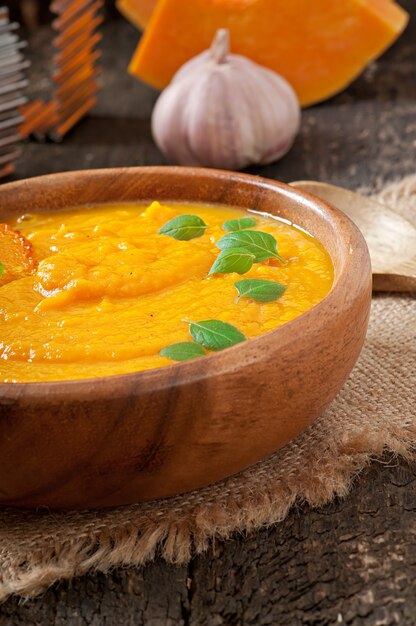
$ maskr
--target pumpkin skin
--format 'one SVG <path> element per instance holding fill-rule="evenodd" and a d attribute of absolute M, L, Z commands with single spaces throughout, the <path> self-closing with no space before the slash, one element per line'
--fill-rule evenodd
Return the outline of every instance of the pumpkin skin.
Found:
<path fill-rule="evenodd" d="M 218 28 L 229 28 L 232 52 L 243 55 L 283 76 L 294 88 L 303 107 L 326 99 L 342 90 L 360 74 L 366 66 L 388 48 L 405 28 L 409 15 L 391 0 L 317 0 L 312 3 L 308 0 L 189 0 L 159 0 L 130 64 L 129 71 L 138 78 L 161 90 L 169 83 L 177 70 L 188 60 L 209 47 Z M 127 6 L 136 6 L 137 0 L 120 0 Z"/>

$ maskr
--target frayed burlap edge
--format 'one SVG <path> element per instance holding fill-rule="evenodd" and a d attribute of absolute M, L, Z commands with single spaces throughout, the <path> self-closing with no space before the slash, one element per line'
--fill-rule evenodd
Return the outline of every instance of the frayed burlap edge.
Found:
<path fill-rule="evenodd" d="M 59 513 L 18 511 L 11 509 L 0 509 L 0 601 L 15 593 L 28 597 L 36 595 L 58 580 L 69 579 L 92 570 L 105 571 L 117 566 L 138 566 L 160 556 L 171 562 L 182 563 L 205 550 L 214 538 L 225 539 L 235 532 L 247 532 L 284 520 L 294 503 L 319 506 L 348 493 L 353 479 L 369 462 L 387 450 L 410 461 L 416 456 L 416 418 L 412 413 L 416 400 L 415 390 L 416 302 L 411 296 L 375 296 L 367 341 L 362 354 L 347 383 L 329 409 L 302 434 L 278 452 L 249 469 L 220 483 L 179 497 L 109 510 Z M 416 175 L 388 187 L 378 197 L 411 220 L 416 213 Z"/>

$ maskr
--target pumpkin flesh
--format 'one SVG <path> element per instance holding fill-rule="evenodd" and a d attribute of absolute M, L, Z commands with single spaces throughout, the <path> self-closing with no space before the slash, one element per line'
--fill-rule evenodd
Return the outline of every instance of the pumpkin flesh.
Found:
<path fill-rule="evenodd" d="M 314 104 L 339 92 L 361 73 L 366 66 L 392 44 L 405 27 L 408 19 L 407 13 L 391 0 L 314 0 L 219 0 L 159 0 L 130 64 L 129 71 L 138 78 L 159 89 L 164 88 L 183 64 L 196 55 L 209 47 L 218 28 L 229 28 L 232 52 L 243 55 L 285 77 L 293 86 L 303 106 Z"/>
<path fill-rule="evenodd" d="M 144 30 L 149 21 L 157 3 L 157 0 L 117 0 L 116 5 L 119 11 L 135 26 L 140 30 Z"/>

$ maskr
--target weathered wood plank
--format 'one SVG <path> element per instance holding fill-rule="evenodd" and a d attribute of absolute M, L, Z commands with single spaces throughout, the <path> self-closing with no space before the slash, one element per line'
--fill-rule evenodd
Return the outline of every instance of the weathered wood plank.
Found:
<path fill-rule="evenodd" d="M 44 596 L 21 605 L 15 597 L 0 607 L 0 626 L 42 625 L 47 626 L 155 626 L 171 624 L 196 625 L 357 626 L 416 625 L 416 468 L 394 460 L 391 467 L 377 462 L 361 474 L 348 497 L 316 512 L 300 506 L 281 524 L 247 537 L 236 536 L 232 541 L 216 544 L 209 553 L 194 560 L 188 567 L 174 567 L 158 562 L 139 570 L 116 571 L 108 576 L 93 574 L 49 590 Z M 402 4 L 413 12 L 412 22 L 403 38 L 344 93 L 304 112 L 302 130 L 291 153 L 279 163 L 250 171 L 284 181 L 309 177 L 353 187 L 362 185 L 374 188 L 416 170 L 416 21 L 414 0 L 403 0 Z M 105 25 L 103 92 L 96 110 L 61 144 L 27 144 L 16 175 L 23 177 L 70 169 L 165 163 L 151 140 L 149 118 L 157 93 L 133 80 L 125 72 L 127 61 L 136 44 L 137 34 L 129 25 L 118 22 Z M 47 71 L 50 56 L 44 44 L 47 31 L 41 31 L 32 38 L 34 93 L 43 94 L 48 84 Z"/>
<path fill-rule="evenodd" d="M 194 564 L 194 595 L 192 599 L 191 624 L 242 624 L 249 625 L 278 624 L 295 626 L 325 624 L 359 625 L 364 624 L 415 624 L 416 608 L 414 576 L 416 572 L 416 518 L 416 469 L 400 464 L 391 469 L 375 465 L 358 480 L 352 496 L 317 511 L 294 511 L 281 528 L 264 531 L 246 542 L 240 537 L 227 546 L 220 545 L 215 558 L 197 560 Z"/>

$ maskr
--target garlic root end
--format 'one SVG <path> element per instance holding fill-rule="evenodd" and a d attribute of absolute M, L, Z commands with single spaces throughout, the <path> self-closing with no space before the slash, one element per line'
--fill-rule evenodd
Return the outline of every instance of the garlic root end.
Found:
<path fill-rule="evenodd" d="M 218 64 L 225 63 L 227 55 L 229 54 L 229 29 L 218 29 L 216 33 L 210 48 L 211 55 L 213 60 Z"/>

